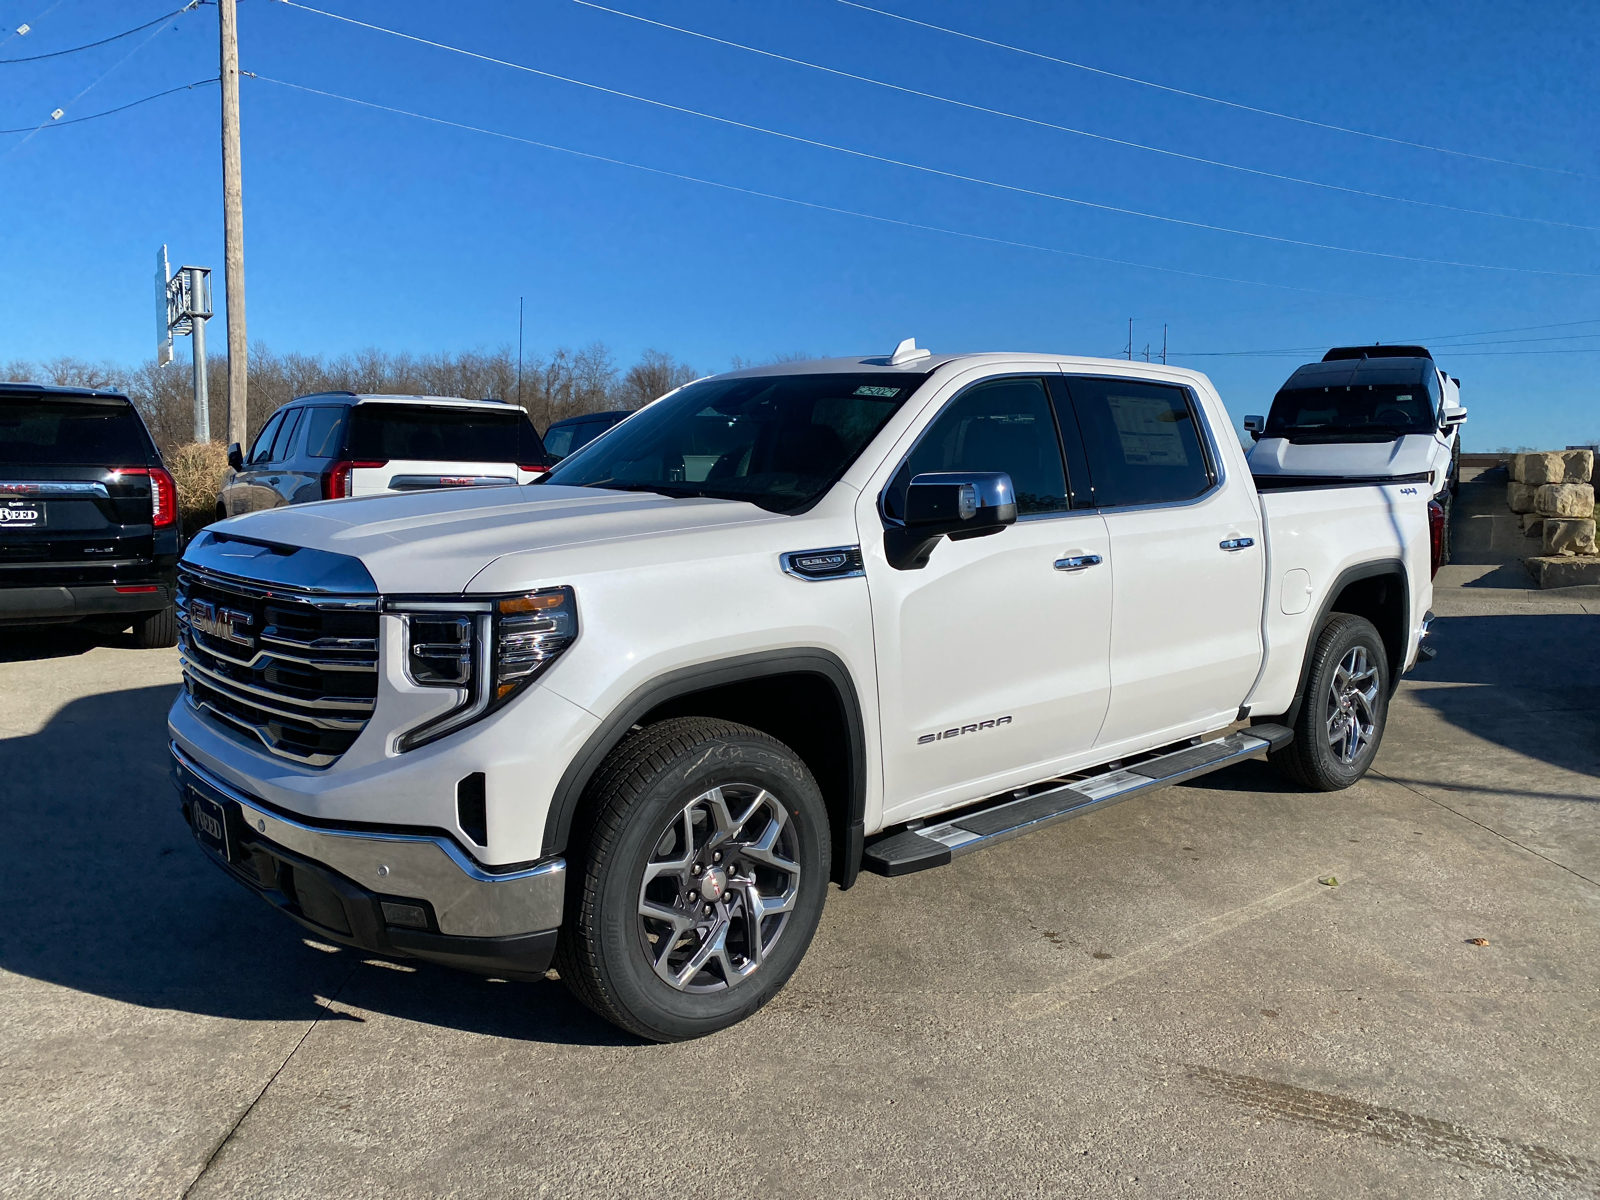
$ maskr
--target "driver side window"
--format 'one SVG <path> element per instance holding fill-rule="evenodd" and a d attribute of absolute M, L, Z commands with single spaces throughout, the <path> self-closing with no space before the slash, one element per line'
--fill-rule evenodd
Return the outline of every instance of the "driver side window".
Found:
<path fill-rule="evenodd" d="M 978 384 L 958 397 L 930 425 L 883 494 L 886 514 L 899 519 L 903 514 L 905 493 L 912 478 L 923 473 L 951 471 L 1002 471 L 1011 476 L 1019 514 L 1062 512 L 1070 510 L 1065 471 L 1053 411 L 1043 383 L 1037 379 L 1004 379 Z"/>
<path fill-rule="evenodd" d="M 253 466 L 267 461 L 277 433 L 282 423 L 284 414 L 280 412 L 274 414 L 258 435 L 247 462 Z"/>

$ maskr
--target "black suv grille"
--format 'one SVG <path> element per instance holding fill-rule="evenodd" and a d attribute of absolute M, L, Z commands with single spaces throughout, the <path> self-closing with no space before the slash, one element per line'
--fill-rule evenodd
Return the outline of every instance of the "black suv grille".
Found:
<path fill-rule="evenodd" d="M 333 763 L 349 748 L 369 720 L 376 700 L 379 621 L 377 598 L 339 598 L 247 583 L 184 565 L 179 574 L 178 612 L 185 690 L 192 707 L 230 727 L 260 740 L 271 753 L 318 768 Z"/>

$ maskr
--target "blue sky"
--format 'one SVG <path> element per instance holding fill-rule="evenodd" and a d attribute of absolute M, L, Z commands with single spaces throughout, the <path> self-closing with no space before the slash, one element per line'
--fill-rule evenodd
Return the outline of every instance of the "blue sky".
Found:
<path fill-rule="evenodd" d="M 247 78 L 242 93 L 250 336 L 279 351 L 456 350 L 514 344 L 520 295 L 530 351 L 606 340 L 623 363 L 652 346 L 712 372 L 734 357 L 882 352 L 906 335 L 938 350 L 1025 349 L 1121 354 L 1132 316 L 1136 352 L 1169 329 L 1170 361 L 1208 371 L 1236 417 L 1262 410 L 1309 346 L 1428 338 L 1441 365 L 1464 381 L 1467 449 L 1600 440 L 1600 353 L 1600 332 L 1600 241 L 1600 225 L 1596 10 L 1587 5 L 1241 3 L 981 4 L 966 0 L 872 0 L 904 16 L 1177 88 L 1409 141 L 1559 170 L 1534 170 L 1318 128 L 1064 66 L 831 1 L 611 0 L 614 8 L 854 74 L 1112 138 L 1358 190 L 1563 224 L 1482 216 L 1266 178 L 965 109 L 716 44 L 565 0 L 438 5 L 412 0 L 318 0 L 316 7 L 611 89 L 930 170 L 843 154 L 428 47 L 268 0 L 241 0 L 241 64 L 257 75 L 745 190 L 741 192 L 532 146 Z M 0 360 L 69 354 L 134 362 L 152 354 L 154 250 L 219 269 L 222 261 L 217 88 L 201 87 L 78 125 L 0 136 Z M 216 8 L 208 4 L 161 29 L 46 62 L 0 65 L 0 128 L 89 115 L 217 72 Z M 108 36 L 172 10 L 179 0 L 0 0 L 0 59 L 46 53 Z M 1356 251 L 1320 249 L 1114 212 L 1027 192 Z M 1518 268 L 1491 271 L 1376 256 L 1380 254 Z M 1284 358 L 1216 354 L 1282 348 Z"/>

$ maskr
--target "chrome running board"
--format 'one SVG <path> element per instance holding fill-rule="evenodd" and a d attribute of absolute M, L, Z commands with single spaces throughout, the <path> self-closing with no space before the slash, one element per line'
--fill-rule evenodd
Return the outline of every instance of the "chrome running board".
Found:
<path fill-rule="evenodd" d="M 865 847 L 862 868 L 880 875 L 896 876 L 941 866 L 961 856 L 1151 790 L 1176 784 L 1288 745 L 1293 731 L 1281 725 L 1260 724 L 1215 740 L 1190 746 L 1093 776 L 1051 786 L 1018 798 L 1014 793 L 989 806 L 884 837 Z"/>

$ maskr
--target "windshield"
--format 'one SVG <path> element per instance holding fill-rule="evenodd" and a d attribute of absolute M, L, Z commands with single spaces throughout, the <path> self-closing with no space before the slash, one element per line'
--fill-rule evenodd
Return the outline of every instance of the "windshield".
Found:
<path fill-rule="evenodd" d="M 524 410 L 508 404 L 501 410 L 485 408 L 393 404 L 385 402 L 358 405 L 354 407 L 346 440 L 347 456 L 353 459 L 442 461 L 535 464 L 544 461 L 544 448 Z"/>
<path fill-rule="evenodd" d="M 80 465 L 113 466 L 145 464 L 148 456 L 147 439 L 142 425 L 132 406 L 125 400 L 108 398 L 75 400 L 0 400 L 0 463 L 36 465 Z"/>
<path fill-rule="evenodd" d="M 1264 435 L 1299 442 L 1313 441 L 1390 440 L 1408 433 L 1433 433 L 1437 420 L 1431 396 L 1421 384 L 1360 384 L 1284 390 L 1275 396 Z"/>
<path fill-rule="evenodd" d="M 832 485 L 928 374 L 878 373 L 788 375 L 704 380 L 659 400 L 559 464 L 544 478 L 543 483 L 657 492 L 668 496 L 704 496 L 747 501 L 774 512 L 793 512 L 809 506 Z"/>

